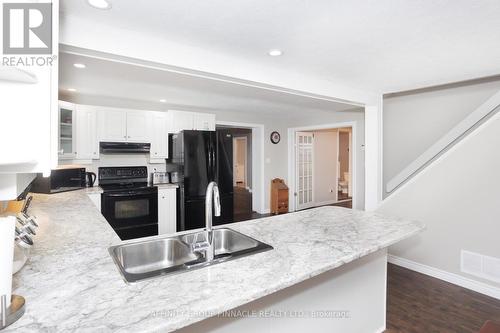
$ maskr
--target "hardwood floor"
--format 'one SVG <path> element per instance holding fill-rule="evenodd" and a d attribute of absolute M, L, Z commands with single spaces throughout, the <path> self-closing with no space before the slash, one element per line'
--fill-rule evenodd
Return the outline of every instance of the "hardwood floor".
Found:
<path fill-rule="evenodd" d="M 458 286 L 388 263 L 387 328 L 386 333 L 402 332 L 407 333 L 419 332 L 432 333 L 464 333 L 477 332 L 488 319 L 500 323 L 500 301 Z"/>
<path fill-rule="evenodd" d="M 330 205 L 332 206 L 337 206 L 347 208 L 351 208 L 352 210 L 352 200 L 347 200 L 333 204 Z"/>
<path fill-rule="evenodd" d="M 252 194 L 247 189 L 240 187 L 236 186 L 234 189 L 234 201 L 233 203 L 234 207 L 234 211 L 233 218 L 235 222 L 244 221 L 248 220 L 261 218 L 263 217 L 270 216 L 270 214 L 260 214 L 252 211 Z"/>
<path fill-rule="evenodd" d="M 343 191 L 338 191 L 338 197 L 337 197 L 339 201 L 341 200 L 352 199 L 347 193 L 345 194 L 341 192 Z"/>

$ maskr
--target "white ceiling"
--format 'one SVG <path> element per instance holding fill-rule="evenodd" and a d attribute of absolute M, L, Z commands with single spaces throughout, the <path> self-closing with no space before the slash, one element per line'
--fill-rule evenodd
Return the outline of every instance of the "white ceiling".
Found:
<path fill-rule="evenodd" d="M 209 111 L 213 110 L 233 112 L 247 112 L 271 117 L 280 116 L 304 116 L 306 111 L 315 111 L 334 112 L 352 110 L 355 106 L 325 100 L 306 97 L 263 89 L 170 72 L 167 71 L 66 53 L 61 53 L 59 59 L 59 84 L 61 98 L 74 101 L 91 101 L 102 105 L 113 104 L 120 106 L 138 107 L 156 109 L 180 109 Z M 86 69 L 77 69 L 72 65 L 76 63 L 82 63 L 86 65 Z M 68 92 L 67 88 L 74 88 L 78 92 Z M 168 103 L 161 103 L 159 99 L 165 99 Z M 115 103 L 121 101 L 119 105 Z"/>
<path fill-rule="evenodd" d="M 113 8 L 107 12 L 88 7 L 85 0 L 60 1 L 63 15 L 72 15 L 101 23 L 156 36 L 187 45 L 192 45 L 242 58 L 258 64 L 338 81 L 353 87 L 386 93 L 500 74 L 500 0 L 352 0 L 348 1 L 334 0 L 212 0 L 208 1 L 190 0 L 171 0 L 167 1 L 149 0 L 111 0 Z M 266 53 L 270 48 L 281 48 L 285 55 L 275 58 L 269 57 Z"/>

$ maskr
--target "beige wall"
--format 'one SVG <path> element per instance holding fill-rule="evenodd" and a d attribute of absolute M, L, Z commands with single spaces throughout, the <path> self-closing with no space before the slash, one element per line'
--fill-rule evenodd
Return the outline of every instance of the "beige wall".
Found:
<path fill-rule="evenodd" d="M 465 250 L 493 257 L 500 258 L 499 236 L 500 232 L 500 177 L 498 171 L 500 167 L 500 155 L 497 150 L 500 145 L 500 114 L 497 114 L 463 140 L 384 201 L 378 211 L 385 214 L 422 221 L 428 227 L 420 235 L 391 247 L 389 252 L 396 256 L 500 288 L 500 284 L 465 274 L 460 271 L 460 250 Z"/>
<path fill-rule="evenodd" d="M 316 205 L 326 204 L 328 203 L 335 202 L 337 198 L 337 184 L 336 180 L 337 174 L 337 158 L 338 130 L 329 130 L 327 131 L 313 131 L 314 137 L 314 167 L 313 171 L 314 185 L 314 198 Z"/>
<path fill-rule="evenodd" d="M 385 191 L 385 187 L 388 182 L 427 149 L 431 147 L 434 143 L 494 94 L 500 90 L 500 81 L 489 82 L 464 86 L 451 86 L 445 89 L 438 89 L 396 97 L 384 99 L 383 164 L 383 171 L 384 197 L 388 195 Z"/>

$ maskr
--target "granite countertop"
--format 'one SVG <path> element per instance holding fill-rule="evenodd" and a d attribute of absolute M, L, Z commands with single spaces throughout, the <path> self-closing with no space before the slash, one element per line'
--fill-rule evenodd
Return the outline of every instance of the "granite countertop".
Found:
<path fill-rule="evenodd" d="M 77 331 L 172 331 L 244 304 L 305 280 L 388 246 L 422 231 L 423 226 L 417 222 L 383 217 L 375 213 L 356 211 L 338 207 L 325 207 L 289 214 L 231 224 L 231 228 L 274 246 L 273 250 L 178 275 L 163 277 L 128 285 L 123 281 L 106 248 L 121 241 L 86 195 L 86 190 L 50 195 L 35 195 L 30 212 L 38 217 L 40 226 L 29 262 L 14 278 L 14 292 L 26 298 L 26 314 L 5 331 L 44 332 Z M 171 314 L 169 316 L 157 316 L 158 312 Z"/>

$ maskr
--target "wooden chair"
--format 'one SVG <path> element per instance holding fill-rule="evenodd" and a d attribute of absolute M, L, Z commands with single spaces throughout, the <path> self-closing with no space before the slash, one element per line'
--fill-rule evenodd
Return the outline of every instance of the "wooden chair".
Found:
<path fill-rule="evenodd" d="M 276 178 L 271 181 L 271 191 L 270 200 L 271 214 L 277 214 L 288 213 L 289 208 L 288 204 L 289 200 L 289 190 L 285 183 L 283 179 Z"/>
<path fill-rule="evenodd" d="M 500 324 L 492 322 L 493 321 L 487 320 L 480 330 L 479 333 L 500 333 Z"/>

